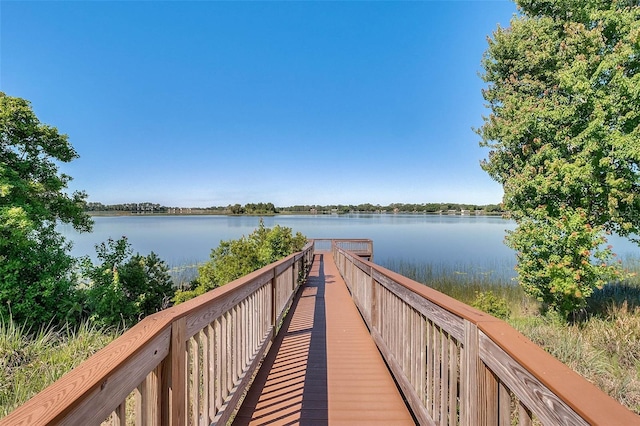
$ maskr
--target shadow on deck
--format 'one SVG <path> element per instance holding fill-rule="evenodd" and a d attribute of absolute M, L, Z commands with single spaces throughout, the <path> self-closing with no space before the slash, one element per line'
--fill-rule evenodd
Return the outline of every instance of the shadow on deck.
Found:
<path fill-rule="evenodd" d="M 329 423 L 394 424 L 415 424 L 363 321 L 358 313 L 330 255 L 316 254 L 308 280 L 290 308 L 293 313 L 287 317 L 279 335 L 262 366 L 234 421 L 234 425 L 325 425 Z"/>

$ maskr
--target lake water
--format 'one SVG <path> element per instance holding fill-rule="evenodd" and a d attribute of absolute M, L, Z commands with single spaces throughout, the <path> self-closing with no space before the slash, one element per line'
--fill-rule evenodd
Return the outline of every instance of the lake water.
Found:
<path fill-rule="evenodd" d="M 291 228 L 295 232 L 300 232 L 309 238 L 367 238 L 373 240 L 375 262 L 384 266 L 394 261 L 430 263 L 448 270 L 462 269 L 466 270 L 491 271 L 497 275 L 509 277 L 514 275 L 515 253 L 503 244 L 506 230 L 515 228 L 515 223 L 495 216 L 399 215 L 391 214 L 369 215 L 355 215 L 308 215 L 263 217 L 265 226 L 272 227 L 277 224 Z M 197 263 L 206 261 L 212 248 L 216 248 L 221 240 L 235 239 L 251 233 L 258 225 L 260 218 L 248 216 L 120 216 L 116 217 L 95 217 L 94 231 L 89 234 L 78 234 L 68 225 L 61 226 L 61 232 L 75 244 L 72 251 L 73 256 L 95 255 L 95 245 L 111 238 L 127 237 L 134 251 L 145 255 L 153 251 L 171 266 Z M 620 256 L 640 257 L 640 248 L 622 239 L 610 239 Z"/>

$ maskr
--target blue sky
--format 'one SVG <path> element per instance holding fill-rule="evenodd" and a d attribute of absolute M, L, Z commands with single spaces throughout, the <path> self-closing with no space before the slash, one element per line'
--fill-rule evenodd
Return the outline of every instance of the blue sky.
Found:
<path fill-rule="evenodd" d="M 479 137 L 472 131 L 487 113 L 481 95 L 480 62 L 487 45 L 486 38 L 499 25 L 507 26 L 516 9 L 512 1 L 333 2 L 95 1 L 4 1 L 0 2 L 0 91 L 29 100 L 39 119 L 67 134 L 81 158 L 60 168 L 74 178 L 69 188 L 87 190 L 90 201 L 113 203 L 149 201 L 171 206 L 223 206 L 236 203 L 273 202 L 277 207 L 301 204 L 372 204 L 445 202 L 500 203 L 503 189 L 478 167 L 487 152 L 478 146 Z"/>

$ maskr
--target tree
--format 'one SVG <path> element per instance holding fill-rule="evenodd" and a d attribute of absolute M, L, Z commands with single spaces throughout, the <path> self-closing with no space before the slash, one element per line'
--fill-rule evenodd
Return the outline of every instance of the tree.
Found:
<path fill-rule="evenodd" d="M 518 0 L 520 16 L 514 17 L 509 28 L 495 30 L 483 60 L 484 80 L 489 86 L 482 92 L 491 112 L 478 132 L 482 139 L 481 146 L 490 147 L 489 158 L 481 165 L 504 189 L 504 209 L 510 212 L 518 226 L 507 238 L 507 243 L 517 251 L 519 279 L 526 289 L 549 307 L 566 314 L 585 305 L 585 300 L 595 288 L 616 277 L 621 270 L 612 262 L 611 247 L 604 247 L 604 234 L 613 232 L 632 237 L 640 228 L 640 9 L 635 2 L 611 0 L 575 0 L 551 1 Z"/>
<path fill-rule="evenodd" d="M 69 196 L 65 191 L 72 177 L 58 171 L 58 162 L 67 163 L 79 157 L 65 135 L 59 134 L 57 129 L 41 123 L 26 100 L 8 96 L 0 91 L 0 315 L 7 319 L 10 314 L 17 321 L 33 325 L 66 320 L 69 312 L 77 312 L 71 273 L 75 261 L 68 253 L 70 245 L 55 229 L 57 222 L 72 224 L 78 231 L 90 231 L 92 223 L 91 219 L 83 210 L 86 194 L 82 192 L 75 192 Z"/>
<path fill-rule="evenodd" d="M 168 266 L 153 251 L 147 256 L 143 256 L 138 253 L 132 256 L 131 246 L 125 236 L 117 240 L 111 239 L 96 246 L 97 257 L 100 263 L 94 265 L 89 258 L 83 258 L 83 273 L 90 281 L 85 291 L 85 298 L 86 308 L 92 321 L 102 326 L 115 326 L 122 325 L 128 327 L 133 325 L 145 316 L 159 311 L 165 307 L 174 294 L 171 277 L 168 272 Z"/>
<path fill-rule="evenodd" d="M 243 207 L 239 204 L 234 204 L 236 205 L 230 206 L 228 208 L 232 214 L 238 215 L 239 214 L 243 214 L 245 211 Z"/>

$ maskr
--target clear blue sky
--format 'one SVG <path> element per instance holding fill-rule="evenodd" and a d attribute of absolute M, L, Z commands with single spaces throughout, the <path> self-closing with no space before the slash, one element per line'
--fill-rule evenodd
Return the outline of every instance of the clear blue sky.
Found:
<path fill-rule="evenodd" d="M 481 57 L 487 46 L 486 38 L 498 25 L 507 26 L 516 9 L 510 0 L 495 1 L 335 2 L 93 1 L 0 1 L 0 91 L 29 100 L 40 120 L 66 133 L 81 158 L 61 168 L 75 179 L 69 188 L 87 190 L 90 201 L 109 203 L 149 201 L 171 206 L 221 206 L 238 203 L 273 202 L 277 207 L 301 204 L 372 204 L 444 202 L 499 203 L 503 191 L 478 165 L 488 153 L 478 146 L 479 137 L 472 131 L 487 113 L 481 94 Z"/>

